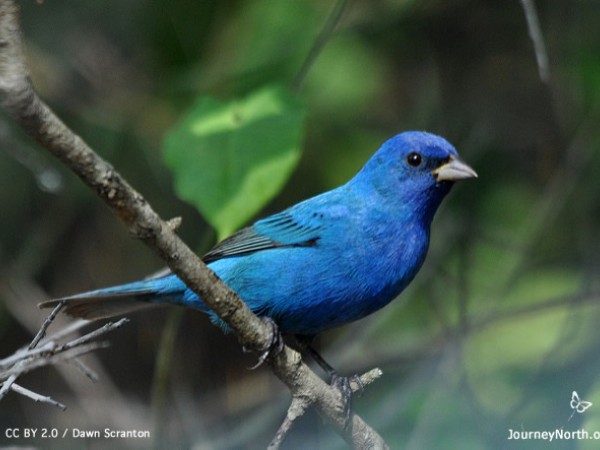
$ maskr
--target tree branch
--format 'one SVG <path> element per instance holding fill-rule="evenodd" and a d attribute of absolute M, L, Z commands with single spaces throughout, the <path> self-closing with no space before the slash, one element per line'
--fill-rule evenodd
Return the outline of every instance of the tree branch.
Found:
<path fill-rule="evenodd" d="M 0 100 L 4 108 L 24 130 L 67 166 L 109 206 L 124 223 L 133 237 L 141 240 L 149 247 L 222 319 L 230 326 L 244 347 L 259 352 L 268 351 L 272 338 L 272 328 L 255 315 L 232 290 L 228 288 L 174 232 L 172 223 L 163 221 L 142 196 L 130 186 L 113 167 L 101 158 L 78 136 L 71 131 L 43 102 L 34 91 L 25 61 L 15 2 L 10 0 L 0 0 Z M 300 354 L 285 346 L 282 351 L 271 355 L 267 360 L 276 376 L 288 386 L 293 398 L 304 397 L 315 407 L 354 448 L 388 448 L 383 439 L 358 416 L 354 414 L 351 419 L 351 425 L 345 430 L 342 409 L 342 400 L 338 390 L 328 385 L 302 363 Z"/>

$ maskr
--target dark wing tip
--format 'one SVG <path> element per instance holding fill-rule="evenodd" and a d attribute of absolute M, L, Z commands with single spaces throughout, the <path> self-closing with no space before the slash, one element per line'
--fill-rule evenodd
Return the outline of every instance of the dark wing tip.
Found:
<path fill-rule="evenodd" d="M 38 309 L 52 308 L 56 306 L 60 303 L 61 300 L 46 300 L 48 301 L 44 301 L 37 304 Z"/>
<path fill-rule="evenodd" d="M 71 299 L 67 298 L 55 299 L 42 302 L 38 304 L 39 309 L 56 307 L 61 302 L 65 302 L 61 312 L 74 318 L 78 318 L 91 321 L 103 319 L 109 319 L 117 316 L 121 316 L 141 309 L 145 309 L 162 305 L 158 304 L 138 301 L 134 299 L 128 300 L 121 297 L 109 298 L 98 297 L 94 298 L 75 298 Z"/>
<path fill-rule="evenodd" d="M 98 302 L 92 302 L 88 299 L 80 300 L 69 300 L 66 298 L 62 298 L 58 299 L 54 299 L 38 303 L 38 309 L 54 308 L 63 302 L 63 309 L 60 311 L 67 315 L 75 318 L 79 318 L 87 320 L 94 320 L 104 318 L 103 314 L 97 314 L 100 310 Z"/>

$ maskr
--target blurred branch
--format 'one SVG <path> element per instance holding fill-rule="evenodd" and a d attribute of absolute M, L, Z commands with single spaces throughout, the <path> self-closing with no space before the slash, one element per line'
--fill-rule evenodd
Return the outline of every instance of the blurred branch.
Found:
<path fill-rule="evenodd" d="M 64 182 L 61 174 L 53 167 L 32 148 L 17 142 L 13 142 L 10 136 L 10 131 L 5 123 L 0 123 L 0 142 L 4 145 L 0 146 L 0 151 L 2 151 L 12 158 L 31 173 L 35 179 L 39 188 L 46 192 L 55 194 L 60 193 L 64 186 Z"/>
<path fill-rule="evenodd" d="M 312 46 L 300 69 L 294 79 L 292 85 L 293 89 L 297 91 L 300 87 L 306 76 L 310 68 L 325 45 L 331 36 L 337 25 L 342 17 L 348 3 L 348 0 L 338 0 L 324 25 Z"/>
<path fill-rule="evenodd" d="M 167 393 L 173 365 L 173 360 L 176 353 L 176 343 L 177 333 L 182 322 L 184 310 L 183 308 L 176 308 L 168 313 L 162 332 L 154 367 L 154 376 L 152 386 L 151 402 L 152 408 L 152 427 L 155 444 L 161 446 L 162 441 L 165 430 L 165 421 L 163 417 L 168 398 Z"/>
<path fill-rule="evenodd" d="M 114 323 L 109 323 L 96 330 L 85 335 L 74 339 L 63 344 L 57 344 L 54 336 L 47 339 L 45 344 L 38 348 L 38 346 L 45 336 L 48 328 L 56 317 L 63 305 L 59 303 L 48 316 L 31 342 L 27 347 L 0 361 L 0 380 L 4 380 L 0 389 L 0 401 L 11 390 L 32 399 L 37 402 L 45 402 L 64 410 L 66 406 L 48 397 L 36 393 L 16 384 L 16 380 L 23 374 L 40 367 L 65 362 L 72 362 L 92 380 L 96 379 L 95 374 L 82 363 L 77 361 L 77 357 L 100 348 L 106 347 L 105 343 L 92 341 L 100 336 L 121 326 L 126 323 L 129 319 L 122 319 Z M 59 331 L 58 335 L 62 338 L 63 334 Z"/>
<path fill-rule="evenodd" d="M 551 78 L 548 55 L 545 44 L 545 41 L 542 33 L 534 0 L 521 0 L 522 5 L 527 23 L 529 35 L 533 43 L 535 53 L 538 67 L 539 74 L 541 81 L 547 85 L 550 85 Z"/>
<path fill-rule="evenodd" d="M 238 296 L 231 290 L 177 237 L 169 223 L 163 221 L 142 196 L 130 186 L 113 167 L 101 158 L 61 121 L 36 94 L 31 83 L 24 56 L 21 34 L 17 18 L 17 6 L 12 0 L 0 0 L 0 100 L 4 108 L 23 129 L 69 168 L 109 206 L 128 228 L 132 236 L 143 241 L 222 319 L 230 326 L 244 347 L 261 353 L 269 352 L 267 360 L 276 376 L 290 388 L 293 398 L 302 397 L 319 411 L 354 448 L 388 448 L 383 439 L 358 416 L 353 414 L 347 427 L 344 418 L 341 394 L 336 388 L 328 385 L 302 363 L 299 353 L 285 346 L 278 353 L 270 351 L 274 330 L 251 312 Z"/>
<path fill-rule="evenodd" d="M 569 203 L 570 197 L 575 190 L 582 175 L 592 159 L 595 146 L 593 133 L 597 126 L 595 116 L 589 116 L 581 125 L 565 150 L 563 160 L 548 180 L 535 204 L 530 208 L 530 212 L 519 229 L 515 234 L 516 250 L 520 255 L 517 262 L 510 271 L 500 295 L 504 296 L 512 287 L 515 281 L 521 274 L 526 260 L 533 252 L 536 244 L 544 232 L 553 221 Z"/>
<path fill-rule="evenodd" d="M 166 433 L 167 423 L 165 419 L 166 407 L 168 403 L 168 389 L 172 377 L 174 357 L 176 353 L 177 337 L 182 321 L 184 314 L 184 308 L 172 308 L 168 313 L 162 330 L 157 353 L 154 365 L 154 372 L 152 384 L 151 399 L 152 427 L 155 446 L 162 446 L 162 442 Z M 214 233 L 209 227 L 200 239 L 200 249 L 208 251 L 214 243 Z M 151 278 L 164 275 L 170 271 L 166 268 L 152 275 Z M 176 218 L 180 220 L 173 222 L 176 230 L 181 222 L 182 218 Z"/>

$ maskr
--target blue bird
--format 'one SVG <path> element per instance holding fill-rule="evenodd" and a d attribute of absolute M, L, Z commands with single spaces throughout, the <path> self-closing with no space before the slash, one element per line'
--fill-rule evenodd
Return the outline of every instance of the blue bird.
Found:
<path fill-rule="evenodd" d="M 271 318 L 282 333 L 300 336 L 312 336 L 324 330 L 360 319 L 383 307 L 400 294 L 420 269 L 428 250 L 431 223 L 438 206 L 456 181 L 476 177 L 475 171 L 459 160 L 456 149 L 443 138 L 429 133 L 412 131 L 400 134 L 386 141 L 357 174 L 344 185 L 299 203 L 279 213 L 258 221 L 221 242 L 204 256 L 203 260 L 228 285 L 238 294 L 257 315 Z M 153 305 L 168 304 L 188 307 L 208 313 L 214 322 L 223 325 L 220 319 L 173 273 L 163 276 L 79 294 L 42 303 L 42 307 L 50 307 L 63 300 L 66 314 L 87 319 L 105 318 Z"/>

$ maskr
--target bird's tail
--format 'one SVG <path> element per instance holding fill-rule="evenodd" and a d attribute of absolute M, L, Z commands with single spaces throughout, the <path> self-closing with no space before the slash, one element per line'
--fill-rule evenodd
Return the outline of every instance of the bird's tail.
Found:
<path fill-rule="evenodd" d="M 88 320 L 104 319 L 163 304 L 180 304 L 185 287 L 182 281 L 173 274 L 164 276 L 96 290 L 50 300 L 41 303 L 37 306 L 44 309 L 56 306 L 59 302 L 64 302 L 63 310 L 66 314 Z"/>

